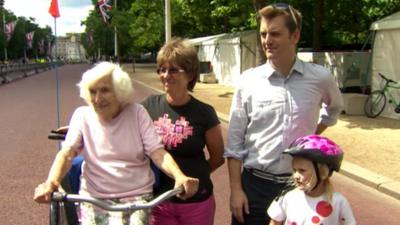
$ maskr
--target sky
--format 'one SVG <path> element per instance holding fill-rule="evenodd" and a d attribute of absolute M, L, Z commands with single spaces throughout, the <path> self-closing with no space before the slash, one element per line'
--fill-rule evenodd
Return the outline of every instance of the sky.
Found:
<path fill-rule="evenodd" d="M 63 36 L 67 33 L 73 32 L 75 33 L 84 32 L 86 26 L 81 26 L 81 21 L 85 20 L 91 9 L 92 11 L 93 7 L 91 0 L 58 0 L 58 4 L 60 13 L 60 17 L 58 17 L 56 21 L 57 27 L 57 36 Z M 32 1 L 28 0 L 5 0 L 4 8 L 8 10 L 13 12 L 17 17 L 22 16 L 29 18 L 31 17 L 35 19 L 34 23 L 38 24 L 42 29 L 47 25 L 51 27 L 54 35 L 54 19 L 48 12 L 51 0 L 36 0 Z"/>

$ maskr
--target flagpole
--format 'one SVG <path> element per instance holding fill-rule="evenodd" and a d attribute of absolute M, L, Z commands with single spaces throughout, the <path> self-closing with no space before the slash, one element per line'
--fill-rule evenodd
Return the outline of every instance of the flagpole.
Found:
<path fill-rule="evenodd" d="M 58 68 L 58 64 L 57 59 L 58 55 L 57 32 L 56 17 L 54 17 L 54 21 L 55 39 L 55 67 L 56 85 L 56 96 L 57 120 L 57 128 L 60 127 L 60 123 L 59 102 L 59 83 Z"/>
<path fill-rule="evenodd" d="M 165 42 L 168 42 L 171 38 L 171 25 L 170 4 L 170 0 L 165 0 Z"/>
<path fill-rule="evenodd" d="M 115 60 L 118 60 L 118 46 L 117 33 L 117 29 L 115 24 L 114 26 L 114 52 Z M 114 3 L 115 11 L 117 8 L 117 0 L 115 0 Z"/>
<path fill-rule="evenodd" d="M 6 35 L 3 36 L 5 36 L 4 49 L 5 61 L 4 59 L 5 63 L 8 59 L 7 52 L 7 40 Z M 4 8 L 2 8 L 2 12 L 3 16 L 2 14 L 3 23 L 3 27 L 4 35 L 5 33 L 5 12 Z"/>

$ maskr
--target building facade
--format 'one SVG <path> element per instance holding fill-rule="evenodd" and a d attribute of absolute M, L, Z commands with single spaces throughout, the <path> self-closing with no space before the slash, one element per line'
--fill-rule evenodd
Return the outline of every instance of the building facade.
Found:
<path fill-rule="evenodd" d="M 77 33 L 67 33 L 65 37 L 57 37 L 57 45 L 53 47 L 52 52 L 52 58 L 56 57 L 62 59 L 66 61 L 75 62 L 81 62 L 86 60 L 86 52 L 82 44 L 81 43 L 81 35 Z"/>

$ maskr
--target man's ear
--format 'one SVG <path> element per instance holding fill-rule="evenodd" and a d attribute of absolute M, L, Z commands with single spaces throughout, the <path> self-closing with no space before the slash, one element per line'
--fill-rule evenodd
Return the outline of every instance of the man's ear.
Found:
<path fill-rule="evenodd" d="M 293 40 L 295 44 L 299 44 L 298 43 L 300 40 L 300 32 L 297 28 L 296 31 L 293 32 L 292 36 L 292 40 Z"/>

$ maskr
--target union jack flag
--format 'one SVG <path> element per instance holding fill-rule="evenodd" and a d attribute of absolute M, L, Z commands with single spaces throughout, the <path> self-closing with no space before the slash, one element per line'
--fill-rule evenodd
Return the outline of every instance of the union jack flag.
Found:
<path fill-rule="evenodd" d="M 112 8 L 112 0 L 98 0 L 97 3 L 98 8 L 102 17 L 104 22 L 107 23 L 110 18 L 110 15 L 109 17 L 108 13 Z"/>
<path fill-rule="evenodd" d="M 26 37 L 28 48 L 32 48 L 32 44 L 34 33 L 34 31 L 30 32 L 25 34 L 27 35 L 25 35 Z"/>
<path fill-rule="evenodd" d="M 40 53 L 42 54 L 45 53 L 45 46 L 44 39 L 42 39 L 38 44 L 38 48 Z"/>
<path fill-rule="evenodd" d="M 5 25 L 5 32 L 4 30 L 6 37 L 6 39 L 8 42 L 11 38 L 15 29 L 15 28 L 17 21 L 13 21 L 8 23 Z"/>

